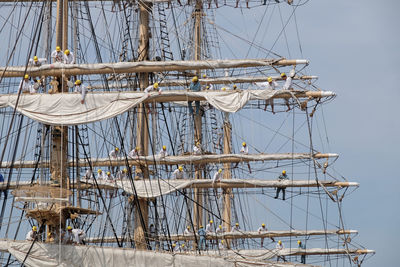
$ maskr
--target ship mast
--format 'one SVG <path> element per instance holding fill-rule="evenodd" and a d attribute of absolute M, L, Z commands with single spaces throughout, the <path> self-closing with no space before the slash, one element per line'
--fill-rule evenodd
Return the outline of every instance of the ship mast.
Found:
<path fill-rule="evenodd" d="M 135 248 L 143 250 L 147 248 L 145 232 L 147 232 L 148 226 L 148 203 L 146 199 L 140 199 L 140 197 L 136 203 L 134 219 L 135 220 L 134 229 Z M 138 61 L 144 61 L 148 60 L 149 50 L 149 14 L 152 8 L 152 4 L 148 2 L 142 1 L 139 4 L 139 17 L 140 15 L 139 24 L 140 22 L 139 31 L 139 40 Z M 136 141 L 137 145 L 140 149 L 139 151 L 141 155 L 149 155 L 149 133 L 148 120 L 146 114 L 146 107 L 143 102 L 138 108 L 137 127 L 137 139 Z M 149 84 L 149 74 L 145 72 L 141 73 L 138 73 L 139 78 L 140 90 L 143 91 Z M 136 178 L 149 179 L 149 173 L 148 168 L 145 166 L 136 169 Z"/>
<path fill-rule="evenodd" d="M 192 15 L 195 21 L 194 36 L 194 60 L 196 61 L 201 60 L 201 20 L 203 15 L 202 0 L 196 0 L 195 10 Z M 194 204 L 193 215 L 194 231 L 202 225 L 203 221 L 203 204 L 202 189 L 194 189 Z M 201 111 L 196 110 L 193 115 L 194 119 L 195 143 L 199 141 L 202 145 L 202 120 Z M 197 165 L 195 168 L 195 179 L 202 179 L 201 165 Z M 196 70 L 196 74 L 200 79 L 201 72 L 200 70 Z"/>

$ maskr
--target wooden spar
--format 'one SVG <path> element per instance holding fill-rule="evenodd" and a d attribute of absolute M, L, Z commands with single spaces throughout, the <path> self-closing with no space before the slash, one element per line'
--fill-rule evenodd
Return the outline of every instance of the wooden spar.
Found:
<path fill-rule="evenodd" d="M 306 236 L 329 235 L 341 235 L 356 234 L 359 232 L 356 230 L 307 230 L 309 231 L 301 230 L 294 230 L 290 231 L 268 231 L 261 233 L 249 231 L 243 231 L 239 233 L 234 233 L 228 232 L 221 234 L 208 234 L 205 239 L 212 240 L 232 239 L 253 238 L 267 238 L 297 236 Z M 171 240 L 172 241 L 182 241 L 195 240 L 193 235 L 173 234 L 169 235 L 171 236 L 164 236 L 160 235 L 156 238 L 161 241 Z M 115 237 L 106 237 L 102 238 L 100 237 L 98 238 L 88 238 L 84 240 L 88 243 L 112 243 L 116 242 Z M 122 240 L 122 235 L 117 239 Z"/>
<path fill-rule="evenodd" d="M 200 83 L 205 84 L 235 84 L 244 83 L 263 82 L 267 81 L 268 76 L 256 77 L 248 77 L 242 76 L 244 77 L 217 77 L 213 78 L 199 79 Z M 171 80 L 165 80 L 158 82 L 160 87 L 179 86 L 187 86 L 188 82 L 184 80 L 175 80 L 169 79 Z M 132 84 L 128 83 L 114 82 L 110 81 L 108 85 L 110 89 L 111 88 L 131 88 Z M 319 76 L 295 76 L 292 80 L 306 80 L 317 79 Z M 91 85 L 87 86 L 88 91 L 89 90 L 102 89 L 106 88 L 102 85 L 98 84 L 99 85 Z M 282 80 L 280 76 L 270 76 L 277 81 Z"/>
<path fill-rule="evenodd" d="M 286 181 L 280 182 L 277 180 L 231 179 L 223 179 L 219 182 L 216 182 L 213 186 L 212 180 L 206 179 L 201 179 L 197 180 L 189 180 L 191 183 L 186 180 L 179 180 L 179 183 L 187 183 L 186 186 L 179 186 L 179 189 L 194 189 L 198 188 L 202 189 L 215 188 L 219 188 L 223 189 L 234 188 L 274 188 L 280 186 L 293 188 L 304 187 L 316 187 L 322 184 L 326 187 L 358 187 L 359 183 L 355 182 L 339 181 L 320 181 L 317 183 L 314 179 L 313 181 L 303 180 Z M 98 181 L 98 188 L 103 189 L 118 189 L 116 188 L 125 189 L 131 189 L 131 185 L 126 181 L 124 181 L 125 187 L 123 187 L 120 180 L 116 183 L 112 182 Z M 30 181 L 22 181 L 18 182 L 10 182 L 8 189 L 11 190 L 19 188 L 23 186 L 31 185 Z M 97 188 L 93 181 L 81 179 L 81 190 L 92 188 Z M 4 190 L 7 188 L 7 184 L 0 184 L 0 190 Z M 154 190 L 158 190 L 159 186 L 155 183 L 148 186 L 150 187 L 155 186 Z M 140 185 L 140 181 L 134 181 L 136 186 Z M 75 183 L 71 183 L 71 188 L 75 188 Z M 165 179 L 167 182 L 172 180 Z"/>
<path fill-rule="evenodd" d="M 200 155 L 172 156 L 168 156 L 164 158 L 160 158 L 152 156 L 139 156 L 133 159 L 128 160 L 130 166 L 153 165 L 167 165 L 190 164 L 224 163 L 253 162 L 262 161 L 308 159 L 312 158 L 316 159 L 335 158 L 339 156 L 338 154 L 330 153 L 318 153 L 311 155 L 307 153 L 283 153 L 281 154 L 250 154 L 246 155 L 236 154 L 224 154 Z M 93 167 L 114 166 L 125 166 L 126 162 L 125 158 L 121 158 L 114 160 L 107 158 L 92 158 L 90 161 Z M 0 164 L 0 168 L 10 168 L 12 167 L 16 169 L 25 168 L 34 168 L 38 162 L 35 161 L 15 161 L 12 165 L 11 162 L 3 162 Z M 80 159 L 78 163 L 80 167 L 88 167 L 89 163 L 85 159 Z M 37 166 L 41 168 L 49 168 L 49 161 L 42 161 Z M 76 164 L 73 160 L 69 160 L 68 167 L 72 167 Z"/>
<path fill-rule="evenodd" d="M 228 188 L 223 191 L 223 225 L 224 229 L 231 229 L 231 190 L 232 189 Z M 232 147 L 232 138 L 231 131 L 232 127 L 229 120 L 229 113 L 225 113 L 225 117 L 223 126 L 224 138 L 224 145 L 223 150 L 224 154 L 231 154 L 232 152 L 231 145 Z M 231 167 L 231 163 L 224 163 L 224 168 L 223 179 L 232 179 Z M 229 241 L 226 246 L 230 247 Z"/>
<path fill-rule="evenodd" d="M 148 204 L 147 199 L 138 198 L 134 210 L 134 240 L 136 248 L 140 250 L 145 250 L 147 247 L 146 233 L 148 228 Z M 148 59 L 149 47 L 149 31 L 150 33 L 149 24 L 149 14 L 152 10 L 152 3 L 139 2 L 139 17 L 140 21 L 139 30 L 138 62 L 146 61 Z M 138 109 L 137 128 L 136 132 L 137 136 L 136 144 L 140 148 L 139 152 L 145 156 L 149 154 L 149 138 L 147 112 L 145 103 L 141 103 Z M 139 75 L 140 88 L 142 92 L 149 84 L 149 78 L 148 73 L 142 72 Z M 149 172 L 147 166 L 140 166 L 140 168 L 136 168 L 136 178 L 142 177 L 144 179 L 149 179 Z"/>
<path fill-rule="evenodd" d="M 61 64 L 63 63 L 46 64 L 39 67 L 28 67 L 27 72 L 30 76 L 60 76 L 63 74 L 67 76 L 78 75 L 101 74 L 130 73 L 155 72 L 178 71 L 210 69 L 245 68 L 252 67 L 275 66 L 285 66 L 301 64 L 308 64 L 308 60 L 266 59 L 242 59 L 240 60 L 210 60 L 176 61 L 147 61 L 129 62 L 107 63 L 83 64 Z M 25 66 L 19 67 L 1 67 L 0 72 L 4 75 L 1 77 L 22 77 L 24 74 Z"/>
<path fill-rule="evenodd" d="M 194 25 L 194 49 L 193 53 L 194 57 L 194 61 L 197 65 L 201 60 L 201 41 L 202 19 L 203 13 L 202 4 L 203 6 L 202 0 L 196 0 L 194 11 L 192 14 L 192 18 L 195 20 Z M 197 188 L 193 190 L 194 197 L 193 208 L 193 223 L 195 229 L 199 229 L 202 224 L 203 226 L 203 201 L 202 190 Z M 194 112 L 193 121 L 194 133 L 195 139 L 195 143 L 198 142 L 202 145 L 202 120 L 201 111 L 196 109 Z M 195 180 L 202 179 L 202 172 L 199 165 L 195 165 Z M 200 69 L 196 69 L 196 74 L 199 79 L 201 75 Z M 197 244 L 194 244 L 194 248 L 196 248 Z"/>

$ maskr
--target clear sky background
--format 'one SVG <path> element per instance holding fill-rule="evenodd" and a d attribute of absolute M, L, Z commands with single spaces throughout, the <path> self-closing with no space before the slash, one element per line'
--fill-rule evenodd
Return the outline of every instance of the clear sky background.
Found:
<path fill-rule="evenodd" d="M 397 256 L 400 233 L 400 180 L 400 176 L 394 167 L 399 163 L 400 137 L 400 115 L 398 103 L 400 96 L 400 90 L 398 81 L 400 56 L 400 16 L 400 1 L 349 1 L 345 0 L 335 1 L 320 1 L 312 0 L 297 13 L 304 55 L 311 63 L 310 70 L 320 77 L 319 83 L 322 88 L 335 91 L 338 95 L 336 99 L 324 107 L 331 147 L 341 155 L 335 167 L 351 180 L 360 182 L 360 188 L 346 200 L 345 219 L 348 226 L 359 231 L 358 242 L 370 249 L 376 250 L 376 255 L 367 261 L 364 266 L 400 266 Z"/>

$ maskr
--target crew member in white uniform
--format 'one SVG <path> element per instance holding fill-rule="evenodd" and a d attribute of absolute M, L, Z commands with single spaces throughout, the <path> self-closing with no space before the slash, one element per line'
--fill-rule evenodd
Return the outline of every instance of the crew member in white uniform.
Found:
<path fill-rule="evenodd" d="M 222 169 L 220 169 L 214 174 L 212 183 L 214 184 L 216 182 L 221 180 L 222 176 Z"/>
<path fill-rule="evenodd" d="M 86 86 L 85 86 L 81 83 L 81 79 L 80 81 L 79 79 L 75 81 L 74 92 L 81 93 L 81 104 L 84 104 L 86 93 L 87 95 L 87 90 Z"/>
<path fill-rule="evenodd" d="M 37 231 L 37 226 L 33 226 L 31 231 L 28 232 L 26 236 L 26 240 L 29 241 L 34 241 L 37 237 L 38 236 Z"/>
<path fill-rule="evenodd" d="M 20 83 L 18 89 L 18 91 L 20 87 L 23 93 L 36 93 L 36 91 L 33 86 L 29 79 L 29 75 L 27 73 L 24 77 L 24 78 Z"/>
<path fill-rule="evenodd" d="M 98 172 L 97 177 L 97 181 L 104 180 L 106 179 L 104 172 L 100 169 L 98 169 L 97 174 Z"/>
<path fill-rule="evenodd" d="M 65 49 L 64 55 L 65 53 L 64 58 L 64 64 L 75 64 L 75 59 L 74 55 L 71 51 L 67 49 L 66 51 Z"/>
<path fill-rule="evenodd" d="M 178 169 L 176 169 L 173 173 L 173 177 L 176 179 L 184 179 L 185 173 L 183 170 L 183 166 L 179 166 Z"/>
<path fill-rule="evenodd" d="M 73 243 L 76 244 L 85 244 L 84 241 L 84 240 L 86 236 L 85 232 L 81 229 L 72 229 Z"/>
<path fill-rule="evenodd" d="M 278 83 L 275 81 L 273 81 L 272 77 L 268 77 L 267 80 L 267 82 L 255 82 L 254 84 L 259 87 L 265 90 L 274 90 L 278 88 Z M 268 105 L 271 105 L 271 109 L 273 114 L 275 114 L 274 109 L 274 102 L 272 98 L 267 100 L 266 99 L 264 111 L 266 111 Z"/>
<path fill-rule="evenodd" d="M 282 90 L 291 90 L 292 84 L 292 79 L 291 75 L 289 78 L 285 73 L 281 73 L 281 77 L 285 82 L 283 86 L 282 85 Z M 290 110 L 289 99 L 285 98 L 285 103 L 288 109 L 285 111 L 289 111 Z"/>
<path fill-rule="evenodd" d="M 200 142 L 196 142 L 196 143 L 193 148 L 193 154 L 196 155 L 201 155 L 202 153 L 202 151 Z"/>
<path fill-rule="evenodd" d="M 165 145 L 163 145 L 161 150 L 160 151 L 158 155 L 160 158 L 165 158 L 167 155 L 168 157 L 168 153 Z"/>
<path fill-rule="evenodd" d="M 146 88 L 145 88 L 144 92 L 149 93 L 151 91 L 156 91 L 158 88 L 158 93 L 161 94 L 162 90 L 162 88 L 160 88 L 158 83 L 154 83 L 154 84 L 149 86 Z"/>
<path fill-rule="evenodd" d="M 35 67 L 39 67 L 43 64 L 46 63 L 47 59 L 45 58 L 39 58 L 36 56 L 34 56 L 32 60 L 31 58 L 29 61 L 29 65 Z"/>
<path fill-rule="evenodd" d="M 128 153 L 128 155 L 130 158 L 134 158 L 138 156 L 139 156 L 139 150 L 140 148 L 138 147 L 136 147 Z"/>
<path fill-rule="evenodd" d="M 51 56 L 53 63 L 56 62 L 63 63 L 65 59 L 65 55 L 64 54 L 61 50 L 60 46 L 58 46 L 57 45 L 56 50 L 54 50 L 51 54 Z"/>

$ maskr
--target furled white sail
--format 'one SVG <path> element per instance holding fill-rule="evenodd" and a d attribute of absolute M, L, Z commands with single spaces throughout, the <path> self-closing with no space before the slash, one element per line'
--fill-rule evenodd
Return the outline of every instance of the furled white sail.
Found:
<path fill-rule="evenodd" d="M 80 103 L 81 98 L 80 94 L 74 93 L 46 94 L 22 94 L 18 100 L 17 111 L 30 118 L 48 125 L 75 125 L 89 123 L 111 118 L 123 113 L 141 103 L 146 102 L 169 100 L 176 98 L 184 101 L 191 100 L 206 100 L 217 109 L 227 112 L 236 112 L 243 108 L 249 100 L 260 100 L 283 96 L 285 97 L 296 96 L 297 93 L 304 95 L 305 92 L 301 92 L 281 90 L 240 90 L 218 91 L 186 92 L 181 90 L 179 91 L 166 91 L 159 95 L 156 93 L 149 94 L 141 92 L 112 92 L 90 93 L 86 95 L 85 104 Z M 0 108 L 9 107 L 15 108 L 18 96 L 16 95 L 2 95 L 0 98 Z M 308 92 L 316 95 L 316 97 L 332 96 L 335 93 L 329 92 Z"/>

